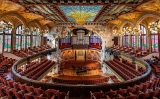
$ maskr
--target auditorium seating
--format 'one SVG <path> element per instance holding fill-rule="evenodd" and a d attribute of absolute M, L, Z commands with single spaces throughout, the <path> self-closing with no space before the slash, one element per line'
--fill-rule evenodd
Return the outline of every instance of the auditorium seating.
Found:
<path fill-rule="evenodd" d="M 110 89 L 110 91 L 105 92 L 104 93 L 102 89 L 100 92 L 91 92 L 90 90 L 91 96 L 91 98 L 96 99 L 159 99 L 160 97 L 160 78 L 154 78 L 149 81 L 142 83 L 138 84 L 140 85 L 135 85 L 131 87 L 129 87 L 125 89 L 121 89 L 121 88 L 118 90 L 114 90 Z"/>
<path fill-rule="evenodd" d="M 126 53 L 130 55 L 132 55 L 136 57 L 140 57 L 145 56 L 149 54 L 149 49 L 143 50 L 142 50 L 139 48 L 137 48 L 137 49 L 133 47 L 123 46 L 115 46 L 108 48 L 114 51 Z"/>
<path fill-rule="evenodd" d="M 120 82 L 116 76 L 110 76 L 110 78 L 111 78 L 113 82 L 118 83 L 116 82 Z"/>
<path fill-rule="evenodd" d="M 27 64 L 26 68 L 23 72 L 22 69 L 18 69 L 18 71 L 17 72 L 21 75 L 25 76 L 31 79 L 35 79 L 34 80 L 38 79 L 38 78 L 42 73 L 43 75 L 44 70 L 45 71 L 55 64 L 55 62 L 47 59 L 44 59 L 39 62 L 33 62 L 29 64 Z"/>
<path fill-rule="evenodd" d="M 3 98 L 8 99 L 69 99 L 69 90 L 66 94 L 66 92 L 60 92 L 59 90 L 53 89 L 43 90 L 40 88 L 36 88 L 32 86 L 28 86 L 25 84 L 20 84 L 19 82 L 15 82 L 12 80 L 7 80 L 4 78 L 0 76 L 1 87 L 0 88 L 0 95 L 1 99 L 5 99 Z"/>
<path fill-rule="evenodd" d="M 71 46 L 71 44 L 69 43 L 61 43 L 63 44 L 59 44 L 59 49 L 61 49 L 70 48 Z"/>
<path fill-rule="evenodd" d="M 20 57 L 26 57 L 34 54 L 45 50 L 51 48 L 49 45 L 44 45 L 40 46 L 36 46 L 30 47 L 24 49 L 24 48 L 19 49 L 21 50 L 13 49 L 12 53 L 17 56 Z"/>
<path fill-rule="evenodd" d="M 90 43 L 90 47 L 93 48 L 95 48 L 101 50 L 102 48 L 101 44 L 97 43 L 96 44 L 94 43 Z"/>
<path fill-rule="evenodd" d="M 0 56 L 0 76 L 4 75 L 12 66 L 17 60 L 15 59 L 10 58 L 2 56 Z"/>
<path fill-rule="evenodd" d="M 113 60 L 107 61 L 106 64 L 107 64 L 115 71 L 123 77 L 121 78 L 124 78 L 126 80 L 132 79 L 138 76 L 141 76 L 142 74 L 142 72 L 138 71 L 132 67 L 131 66 L 119 61 L 120 60 L 114 59 Z"/>

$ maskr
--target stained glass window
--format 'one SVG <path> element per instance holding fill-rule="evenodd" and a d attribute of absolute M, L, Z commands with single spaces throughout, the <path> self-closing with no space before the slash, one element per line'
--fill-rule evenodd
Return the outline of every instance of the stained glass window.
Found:
<path fill-rule="evenodd" d="M 122 45 L 125 46 L 125 36 L 122 36 Z"/>
<path fill-rule="evenodd" d="M 34 32 L 33 33 L 32 46 L 37 46 L 41 45 L 41 39 L 40 41 L 41 37 L 39 36 L 39 32 L 36 31 Z M 39 28 L 36 29 L 39 31 Z"/>
<path fill-rule="evenodd" d="M 25 43 L 26 45 L 25 41 L 26 43 L 26 38 L 24 33 L 22 36 L 22 41 L 21 48 L 25 48 Z"/>
<path fill-rule="evenodd" d="M 0 54 L 3 53 L 3 30 L 4 29 L 0 28 Z"/>
<path fill-rule="evenodd" d="M 132 35 L 132 47 L 136 48 L 136 40 L 135 35 Z"/>
<path fill-rule="evenodd" d="M 16 37 L 15 48 L 19 50 L 21 49 L 21 37 L 22 25 L 19 25 L 16 29 Z"/>
<path fill-rule="evenodd" d="M 12 31 L 12 27 L 11 29 L 12 25 L 10 22 L 7 23 L 3 21 L 5 25 L 5 28 L 3 29 L 4 33 L 4 39 L 3 48 L 5 49 L 2 49 L 6 52 L 11 52 L 11 45 Z"/>
<path fill-rule="evenodd" d="M 101 38 L 100 37 L 96 35 L 95 37 L 93 32 L 92 34 L 91 32 L 90 39 L 90 44 L 101 44 Z"/>
<path fill-rule="evenodd" d="M 138 35 L 137 38 L 137 44 L 138 48 L 141 48 L 141 36 Z"/>
<path fill-rule="evenodd" d="M 139 29 L 142 30 L 141 37 L 141 48 L 142 50 L 146 50 L 147 48 L 147 43 L 146 30 L 145 26 L 141 25 L 139 25 Z"/>
<path fill-rule="evenodd" d="M 84 6 L 79 6 L 77 5 L 78 6 L 71 5 L 73 6 L 59 6 L 59 7 L 61 10 L 65 15 L 68 19 L 70 21 L 76 21 L 78 19 L 83 19 L 78 17 L 83 17 L 88 16 L 88 17 L 86 21 L 93 21 L 94 20 L 96 16 L 102 8 L 104 6 L 102 5 L 96 5 L 90 6 L 86 5 L 88 6 L 82 5 Z M 77 18 L 72 18 L 75 17 Z"/>
<path fill-rule="evenodd" d="M 27 48 L 30 47 L 31 38 L 30 40 L 31 37 L 30 34 L 28 35 L 27 36 L 26 46 Z"/>
<path fill-rule="evenodd" d="M 159 47 L 158 42 L 158 33 L 154 31 L 150 31 L 151 35 L 151 46 L 152 52 L 158 52 L 158 45 Z"/>
<path fill-rule="evenodd" d="M 125 32 L 125 35 L 123 37 L 123 46 L 129 46 L 129 37 L 128 32 Z M 124 28 L 123 28 L 124 30 L 126 29 Z"/>

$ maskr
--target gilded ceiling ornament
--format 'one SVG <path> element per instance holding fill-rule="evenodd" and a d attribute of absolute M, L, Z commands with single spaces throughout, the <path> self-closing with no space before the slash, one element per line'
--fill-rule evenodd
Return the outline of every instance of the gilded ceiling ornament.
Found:
<path fill-rule="evenodd" d="M 24 7 L 20 5 L 7 0 L 0 0 L 0 12 L 3 13 L 5 11 L 23 11 L 26 9 Z"/>
<path fill-rule="evenodd" d="M 141 14 L 140 12 L 131 12 L 133 13 L 128 13 L 120 15 L 118 18 L 120 19 L 133 20 L 133 21 L 137 19 Z"/>
<path fill-rule="evenodd" d="M 30 21 L 36 19 L 40 19 L 44 18 L 40 15 L 32 13 L 27 13 L 24 12 L 20 13 L 23 17 L 27 19 L 27 21 Z"/>
<path fill-rule="evenodd" d="M 53 21 L 45 20 L 39 20 L 39 22 L 43 25 L 45 25 L 51 23 Z"/>
<path fill-rule="evenodd" d="M 137 10 L 142 11 L 152 11 L 160 13 L 160 0 L 154 0 L 147 2 L 143 4 L 142 4 L 136 8 Z"/>
<path fill-rule="evenodd" d="M 107 23 L 118 25 L 120 25 L 122 22 L 122 20 L 116 19 L 118 20 L 112 20 Z"/>

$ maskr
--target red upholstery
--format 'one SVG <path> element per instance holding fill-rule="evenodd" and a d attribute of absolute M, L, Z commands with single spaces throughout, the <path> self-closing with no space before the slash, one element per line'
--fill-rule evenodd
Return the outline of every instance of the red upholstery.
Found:
<path fill-rule="evenodd" d="M 39 95 L 44 94 L 44 91 L 40 88 L 34 88 L 35 91 L 38 96 L 41 96 Z"/>
<path fill-rule="evenodd" d="M 16 92 L 14 93 L 17 99 L 24 99 L 23 96 L 22 92 Z"/>

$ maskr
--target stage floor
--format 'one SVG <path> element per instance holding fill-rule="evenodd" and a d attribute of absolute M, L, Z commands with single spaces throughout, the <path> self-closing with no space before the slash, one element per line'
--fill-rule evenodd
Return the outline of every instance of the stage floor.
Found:
<path fill-rule="evenodd" d="M 103 79 L 108 78 L 110 76 L 114 76 L 111 74 L 104 74 L 101 69 L 101 64 L 99 62 L 93 61 L 64 61 L 66 62 L 62 62 L 60 66 L 60 70 L 59 74 L 54 75 L 52 74 L 48 75 L 51 76 L 54 78 L 64 80 L 88 80 Z M 78 73 L 77 75 L 77 71 L 80 69 L 86 69 L 86 72 Z"/>

